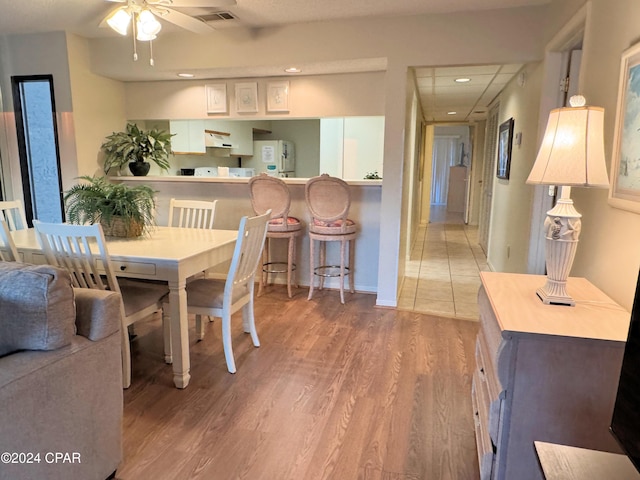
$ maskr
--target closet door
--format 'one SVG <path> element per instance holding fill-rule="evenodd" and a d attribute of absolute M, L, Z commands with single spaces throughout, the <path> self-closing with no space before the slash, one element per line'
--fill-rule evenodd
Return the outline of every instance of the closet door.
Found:
<path fill-rule="evenodd" d="M 483 167 L 483 174 L 481 202 L 479 215 L 478 242 L 486 255 L 488 251 L 488 239 L 490 230 L 493 182 L 495 171 L 495 164 L 497 152 L 498 134 L 498 123 L 499 105 L 495 105 L 490 110 L 486 125 L 485 146 L 485 159 Z"/>

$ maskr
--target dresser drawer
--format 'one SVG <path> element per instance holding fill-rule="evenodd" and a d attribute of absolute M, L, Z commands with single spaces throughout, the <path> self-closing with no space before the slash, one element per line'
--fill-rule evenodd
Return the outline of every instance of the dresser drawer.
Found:
<path fill-rule="evenodd" d="M 481 382 L 477 370 L 472 381 L 472 402 L 474 417 L 474 424 L 481 480 L 491 480 L 495 454 L 494 449 L 487 427 L 487 411 L 486 400 L 482 391 Z"/>

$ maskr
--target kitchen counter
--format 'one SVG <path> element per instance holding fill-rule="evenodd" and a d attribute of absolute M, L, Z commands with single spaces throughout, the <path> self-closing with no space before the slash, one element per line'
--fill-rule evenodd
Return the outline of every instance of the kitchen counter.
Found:
<path fill-rule="evenodd" d="M 170 198 L 201 200 L 218 200 L 215 216 L 215 227 L 225 229 L 237 229 L 241 217 L 245 215 L 254 215 L 249 196 L 248 182 L 250 177 L 206 177 L 161 175 L 140 177 L 130 176 L 111 177 L 115 181 L 119 181 L 129 184 L 147 184 L 156 191 L 156 224 L 167 225 Z M 349 217 L 358 224 L 358 234 L 355 247 L 355 285 L 357 292 L 377 292 L 382 180 L 345 180 L 350 187 L 352 199 Z M 306 226 L 311 219 L 306 205 L 304 188 L 308 178 L 283 178 L 291 193 L 291 202 L 290 215 L 299 218 L 304 224 L 303 233 L 299 239 L 296 258 L 298 281 L 301 287 L 309 285 L 309 239 Z M 284 242 L 274 242 L 274 252 L 278 258 L 286 258 L 286 250 Z M 340 252 L 336 245 L 329 245 L 327 254 L 337 261 Z M 338 288 L 338 278 L 327 278 L 324 285 L 330 288 Z M 286 283 L 286 275 L 278 275 L 275 283 Z M 307 294 L 306 288 L 299 288 L 297 294 Z"/>
<path fill-rule="evenodd" d="M 203 183 L 236 183 L 247 184 L 250 177 L 216 177 L 194 176 L 177 176 L 163 175 L 161 176 L 145 176 L 141 177 L 133 176 L 125 176 L 109 177 L 115 181 L 119 181 L 135 183 L 156 182 Z M 345 179 L 346 183 L 353 186 L 382 186 L 382 180 L 353 180 Z M 285 183 L 291 185 L 304 185 L 310 179 L 306 178 L 281 178 Z"/>

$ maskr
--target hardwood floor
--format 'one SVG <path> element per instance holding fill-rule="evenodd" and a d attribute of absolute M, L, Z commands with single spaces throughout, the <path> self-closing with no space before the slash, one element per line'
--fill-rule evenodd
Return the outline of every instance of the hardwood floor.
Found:
<path fill-rule="evenodd" d="M 173 388 L 171 367 L 163 363 L 160 318 L 136 325 L 138 337 L 132 342 L 133 383 L 124 394 L 124 460 L 115 477 L 120 480 L 159 479 L 297 479 L 462 480 L 479 478 L 470 392 L 477 322 L 431 316 L 414 312 L 375 308 L 375 295 L 349 294 L 342 306 L 335 291 L 318 291 L 310 302 L 306 300 L 307 289 L 299 288 L 291 301 L 286 298 L 286 287 L 271 287 L 256 301 L 256 319 L 262 347 L 254 348 L 248 335 L 242 333 L 240 317 L 234 317 L 234 350 L 238 371 L 233 375 L 226 372 L 218 321 L 208 324 L 203 342 L 191 341 L 191 383 L 185 391 Z M 194 340 L 193 321 L 189 332 Z"/>

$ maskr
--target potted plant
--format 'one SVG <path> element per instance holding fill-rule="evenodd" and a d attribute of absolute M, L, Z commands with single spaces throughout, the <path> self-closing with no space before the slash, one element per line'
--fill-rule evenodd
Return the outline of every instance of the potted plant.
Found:
<path fill-rule="evenodd" d="M 155 200 L 154 195 L 154 190 L 145 185 L 129 186 L 118 183 L 111 183 L 105 177 L 83 176 L 78 178 L 87 182 L 76 184 L 65 192 L 64 199 L 66 208 L 67 220 L 71 223 L 81 224 L 98 222 L 102 225 L 105 235 L 110 236 L 131 237 L 140 236 L 146 228 L 154 223 Z"/>
<path fill-rule="evenodd" d="M 105 162 L 103 168 L 106 174 L 113 169 L 119 171 L 128 165 L 132 175 L 146 175 L 149 170 L 151 161 L 155 162 L 162 170 L 168 170 L 170 165 L 168 157 L 171 152 L 171 134 L 164 130 L 156 129 L 146 130 L 140 129 L 135 123 L 128 123 L 124 132 L 112 132 L 101 146 L 105 154 Z"/>

